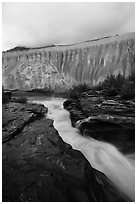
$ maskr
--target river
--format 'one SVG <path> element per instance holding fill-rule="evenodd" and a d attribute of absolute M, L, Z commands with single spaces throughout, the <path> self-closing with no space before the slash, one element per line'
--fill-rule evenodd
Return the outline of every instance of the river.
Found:
<path fill-rule="evenodd" d="M 59 98 L 48 98 L 46 99 L 43 98 L 39 99 L 33 100 L 33 102 L 44 104 L 48 109 L 47 117 L 53 120 L 54 120 L 53 124 L 55 128 L 58 132 L 61 137 L 62 137 L 63 141 L 69 144 L 75 149 L 81 151 L 88 161 L 90 162 L 91 166 L 100 171 L 104 173 L 120 191 L 124 193 L 133 201 L 135 200 L 135 168 L 133 160 L 132 155 L 130 155 L 126 156 L 119 152 L 117 148 L 114 146 L 108 143 L 102 141 L 98 141 L 90 137 L 85 137 L 80 134 L 77 128 L 72 127 L 69 112 L 63 108 L 63 102 L 67 99 Z"/>

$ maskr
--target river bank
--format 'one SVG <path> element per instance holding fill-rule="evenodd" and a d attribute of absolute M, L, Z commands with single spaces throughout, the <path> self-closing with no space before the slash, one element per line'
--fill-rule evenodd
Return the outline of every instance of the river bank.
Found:
<path fill-rule="evenodd" d="M 90 136 L 98 140 L 108 142 L 116 146 L 122 153 L 126 154 L 135 153 L 135 104 L 134 100 L 120 100 L 116 97 L 112 97 L 107 99 L 102 96 L 94 97 L 84 97 L 77 99 L 73 99 L 71 98 L 64 102 L 64 108 L 70 112 L 71 119 L 73 127 L 77 126 L 80 131 L 82 135 Z"/>
<path fill-rule="evenodd" d="M 102 96 L 97 97 L 89 96 L 80 98 L 71 99 L 64 102 L 64 108 L 68 110 L 70 114 L 72 125 L 77 128 L 83 137 L 84 139 L 80 138 L 79 145 L 76 144 L 76 149 L 80 150 L 88 160 L 92 166 L 104 173 L 110 180 L 114 182 L 116 186 L 122 190 L 134 200 L 135 182 L 135 168 L 134 170 L 135 162 L 135 116 L 134 118 L 135 110 L 135 105 L 134 100 L 120 100 L 116 97 L 111 98 L 111 100 L 107 99 Z M 75 144 L 72 145 L 75 147 Z"/>
<path fill-rule="evenodd" d="M 63 141 L 57 131 L 53 126 L 53 120 L 47 118 L 47 108 L 39 104 L 29 104 L 11 103 L 3 104 L 3 132 L 2 165 L 3 169 L 2 173 L 3 189 L 3 201 L 9 201 L 13 202 L 18 201 L 48 202 L 73 201 L 125 201 L 130 200 L 116 189 L 105 175 L 91 167 L 89 163 L 82 154 L 74 149 Z"/>

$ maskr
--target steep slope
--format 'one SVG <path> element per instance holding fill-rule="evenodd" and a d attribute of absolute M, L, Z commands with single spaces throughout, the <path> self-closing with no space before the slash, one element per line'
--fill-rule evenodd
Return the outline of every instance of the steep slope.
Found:
<path fill-rule="evenodd" d="M 49 87 L 54 89 L 57 88 L 64 88 L 72 86 L 72 84 L 82 83 L 85 82 L 94 85 L 101 81 L 109 74 L 115 74 L 120 73 L 126 76 L 134 72 L 135 66 L 135 33 L 129 33 L 123 35 L 88 41 L 87 42 L 70 45 L 62 46 L 57 46 L 29 49 L 15 50 L 3 52 L 2 56 L 3 64 L 3 84 L 5 88 L 12 89 L 29 89 Z"/>

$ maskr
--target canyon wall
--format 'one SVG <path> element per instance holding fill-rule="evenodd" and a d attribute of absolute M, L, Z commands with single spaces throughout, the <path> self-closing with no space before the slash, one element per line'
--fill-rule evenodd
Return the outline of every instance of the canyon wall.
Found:
<path fill-rule="evenodd" d="M 61 89 L 68 88 L 75 84 L 83 83 L 85 82 L 93 86 L 104 79 L 108 74 L 116 74 L 120 73 L 127 76 L 133 73 L 135 69 L 135 33 L 129 33 L 123 35 L 88 41 L 86 42 L 70 45 L 65 46 L 61 45 L 51 47 L 39 48 L 33 48 L 21 50 L 15 51 L 17 50 L 11 50 L 2 53 L 2 66 L 3 82 L 3 86 L 8 89 L 14 89 L 29 90 L 37 88 L 44 88 Z"/>

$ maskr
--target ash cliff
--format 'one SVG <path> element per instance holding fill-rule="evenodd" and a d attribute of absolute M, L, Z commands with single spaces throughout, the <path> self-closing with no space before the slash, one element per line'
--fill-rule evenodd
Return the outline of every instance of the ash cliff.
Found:
<path fill-rule="evenodd" d="M 71 45 L 61 45 L 48 47 L 38 48 L 15 49 L 3 52 L 2 57 L 2 62 L 3 86 L 8 89 L 31 90 L 37 88 L 49 88 L 53 89 L 68 88 L 75 84 L 83 83 L 87 83 L 93 86 L 97 84 L 104 79 L 107 75 L 112 74 L 116 74 L 120 73 L 125 76 L 127 76 L 133 73 L 135 69 L 135 33 L 129 33 L 119 36 L 109 37 L 75 44 Z"/>

